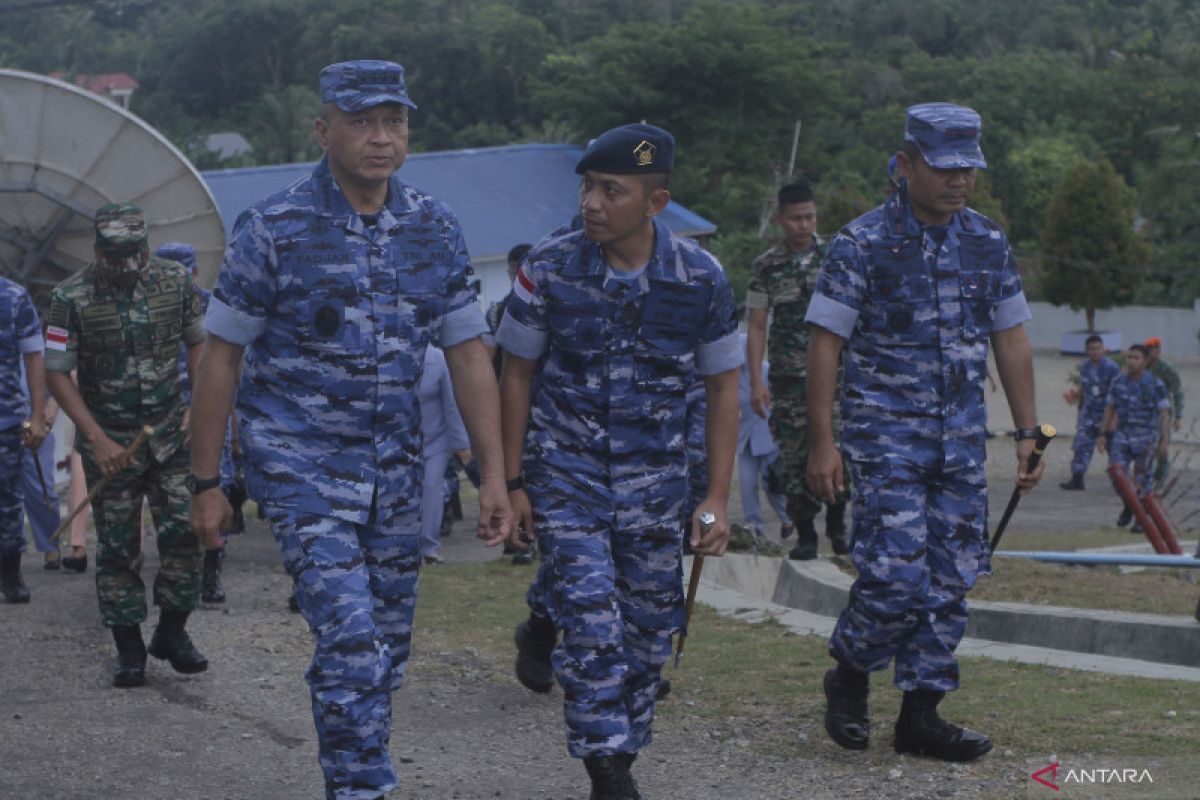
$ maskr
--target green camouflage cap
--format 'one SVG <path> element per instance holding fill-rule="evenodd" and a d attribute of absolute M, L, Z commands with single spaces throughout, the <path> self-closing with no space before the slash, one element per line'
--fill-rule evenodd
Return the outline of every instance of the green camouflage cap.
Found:
<path fill-rule="evenodd" d="M 97 210 L 95 217 L 96 246 L 108 251 L 130 251 L 138 249 L 145 243 L 147 238 L 145 217 L 141 209 L 135 205 L 114 203 L 103 206 Z"/>

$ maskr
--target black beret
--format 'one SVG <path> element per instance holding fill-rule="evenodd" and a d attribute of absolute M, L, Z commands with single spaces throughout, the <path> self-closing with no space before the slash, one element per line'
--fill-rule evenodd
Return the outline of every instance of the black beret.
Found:
<path fill-rule="evenodd" d="M 575 168 L 577 175 L 590 170 L 613 174 L 668 173 L 672 171 L 675 145 L 674 137 L 663 129 L 647 124 L 632 124 L 610 129 L 590 142 Z"/>

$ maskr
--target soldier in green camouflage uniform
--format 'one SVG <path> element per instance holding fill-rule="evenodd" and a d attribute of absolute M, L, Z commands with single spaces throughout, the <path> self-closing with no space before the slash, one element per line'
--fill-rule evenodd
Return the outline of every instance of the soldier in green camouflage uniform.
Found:
<path fill-rule="evenodd" d="M 149 254 L 144 216 L 135 205 L 106 205 L 96 212 L 95 262 L 58 285 L 52 294 L 47 333 L 46 381 L 59 404 L 77 425 L 77 448 L 82 456 L 88 485 L 109 479 L 92 504 L 98 539 L 96 579 L 102 623 L 112 629 L 119 654 L 114 686 L 142 685 L 147 653 L 168 660 L 178 672 L 202 672 L 208 665 L 183 630 L 189 613 L 197 606 L 202 546 L 188 525 L 188 491 L 189 455 L 185 445 L 186 411 L 176 366 L 181 340 L 187 344 L 189 371 L 194 373 L 204 335 L 199 295 L 184 266 Z M 161 564 L 153 586 L 154 603 L 161 607 L 159 624 L 147 651 L 139 626 L 147 617 L 145 588 L 139 572 L 141 510 L 144 498 L 149 499 Z M 124 451 L 145 424 L 154 427 L 154 434 L 132 457 Z M 76 369 L 78 385 L 69 376 Z"/>
<path fill-rule="evenodd" d="M 824 255 L 824 244 L 816 233 L 817 213 L 812 191 L 806 184 L 789 184 L 779 189 L 776 221 L 784 233 L 785 240 L 758 256 L 753 263 L 746 298 L 748 314 L 748 364 L 751 387 L 751 402 L 755 412 L 765 417 L 769 408 L 772 435 L 780 448 L 780 455 L 770 468 L 769 478 L 787 496 L 787 511 L 797 530 L 798 542 L 789 554 L 793 559 L 808 560 L 817 556 L 818 540 L 813 521 L 822 503 L 807 487 L 808 429 L 806 405 L 807 351 L 810 335 L 804 319 Z M 847 494 L 842 494 L 826 512 L 826 531 L 835 553 L 848 553 L 844 521 Z M 761 378 L 769 314 L 771 318 L 770 345 L 770 387 L 765 386 Z"/>
<path fill-rule="evenodd" d="M 1155 377 L 1162 381 L 1166 388 L 1170 399 L 1173 418 L 1171 430 L 1180 431 L 1184 402 L 1184 395 L 1181 380 L 1177 371 L 1167 363 L 1160 359 L 1162 341 L 1160 337 L 1150 337 L 1143 342 L 1150 352 L 1146 370 Z M 1160 487 L 1169 475 L 1170 467 L 1169 455 L 1165 454 L 1157 459 L 1154 481 L 1155 485 Z"/>

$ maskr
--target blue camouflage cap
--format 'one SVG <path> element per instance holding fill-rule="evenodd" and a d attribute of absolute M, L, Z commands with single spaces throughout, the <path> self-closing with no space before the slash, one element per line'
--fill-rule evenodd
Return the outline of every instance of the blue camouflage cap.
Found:
<path fill-rule="evenodd" d="M 162 244 L 155 249 L 155 255 L 162 258 L 178 262 L 184 265 L 190 274 L 195 273 L 196 263 L 196 250 L 191 244 L 178 242 L 170 242 Z"/>
<path fill-rule="evenodd" d="M 601 134 L 590 142 L 575 168 L 577 175 L 590 170 L 612 174 L 669 173 L 673 168 L 675 141 L 673 135 L 658 127 L 646 124 L 631 124 L 614 128 Z"/>
<path fill-rule="evenodd" d="M 333 64 L 321 69 L 319 82 L 322 103 L 332 103 L 345 112 L 352 113 L 390 102 L 399 103 L 415 110 L 417 106 L 407 95 L 403 66 L 395 62 L 379 60 L 358 60 Z"/>
<path fill-rule="evenodd" d="M 904 141 L 916 145 L 927 164 L 937 169 L 986 168 L 987 164 L 979 145 L 981 130 L 981 118 L 975 111 L 967 107 L 948 103 L 926 103 L 908 107 Z"/>

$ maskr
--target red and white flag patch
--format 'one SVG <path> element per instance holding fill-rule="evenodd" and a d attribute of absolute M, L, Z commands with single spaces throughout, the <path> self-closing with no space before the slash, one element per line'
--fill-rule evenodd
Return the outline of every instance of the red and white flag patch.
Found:
<path fill-rule="evenodd" d="M 64 351 L 67 349 L 68 331 L 62 328 L 53 326 L 48 326 L 46 333 L 46 348 L 51 350 Z"/>
<path fill-rule="evenodd" d="M 536 286 L 532 279 L 526 274 L 524 265 L 518 271 L 514 282 L 513 291 L 520 300 L 526 303 L 532 303 Z"/>

